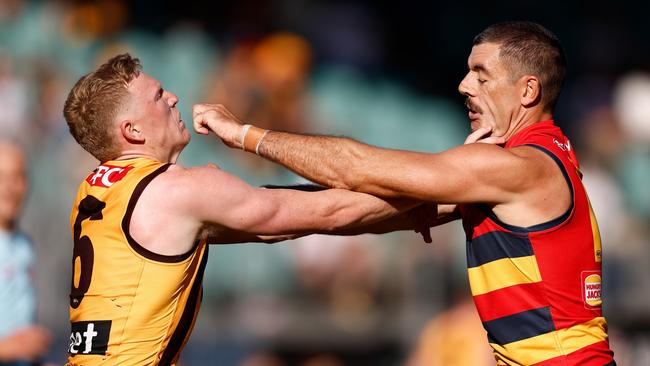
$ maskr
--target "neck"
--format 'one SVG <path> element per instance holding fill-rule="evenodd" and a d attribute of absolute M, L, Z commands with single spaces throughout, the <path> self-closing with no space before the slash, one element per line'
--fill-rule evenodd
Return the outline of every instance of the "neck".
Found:
<path fill-rule="evenodd" d="M 169 163 L 176 163 L 180 152 L 170 152 L 166 153 L 156 152 L 146 150 L 134 149 L 128 149 L 122 151 L 114 160 L 123 160 L 137 158 L 148 158 L 162 162 Z"/>
<path fill-rule="evenodd" d="M 553 115 L 549 112 L 538 110 L 523 110 L 520 116 L 515 117 L 511 123 L 507 132 L 503 136 L 507 141 L 519 132 L 524 129 L 536 123 L 543 121 L 551 120 Z"/>

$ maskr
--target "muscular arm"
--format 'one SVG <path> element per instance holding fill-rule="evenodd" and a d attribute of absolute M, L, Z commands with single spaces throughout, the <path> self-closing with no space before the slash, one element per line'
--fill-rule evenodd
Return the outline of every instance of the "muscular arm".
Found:
<path fill-rule="evenodd" d="M 271 131 L 266 135 L 259 148 L 260 155 L 285 166 L 299 174 L 318 183 L 387 197 L 409 197 L 426 201 L 448 203 L 480 202 L 499 203 L 510 201 L 519 191 L 526 188 L 537 176 L 534 170 L 526 174 L 520 174 L 526 170 L 526 159 L 500 147 L 486 144 L 473 144 L 461 146 L 436 154 L 386 149 L 371 146 L 347 138 L 290 134 Z"/>
<path fill-rule="evenodd" d="M 218 223 L 233 229 L 267 235 L 283 234 L 317 230 L 328 231 L 367 224 L 381 220 L 396 214 L 401 210 L 414 206 L 415 202 L 395 201 L 389 202 L 370 195 L 356 193 L 338 189 L 330 189 L 318 192 L 307 192 L 298 190 L 253 188 L 239 179 L 222 171 L 212 168 L 197 168 L 190 172 L 192 182 L 210 181 L 219 183 L 208 186 L 203 185 L 204 198 L 189 201 L 188 205 L 201 221 Z M 206 197 L 211 197 L 207 201 L 213 204 L 206 204 Z M 216 205 L 222 209 L 215 209 Z"/>
<path fill-rule="evenodd" d="M 348 236 L 364 234 L 382 234 L 396 231 L 413 230 L 421 234 L 426 242 L 432 242 L 428 230 L 432 227 L 444 224 L 459 218 L 456 212 L 442 212 L 436 209 L 436 205 L 424 205 L 424 204 L 383 220 L 368 224 L 339 229 L 323 231 L 313 231 L 298 233 L 275 235 L 262 235 L 241 231 L 218 225 L 206 225 L 199 234 L 199 238 L 206 238 L 209 244 L 228 244 L 253 242 L 264 243 L 274 243 L 286 240 L 290 240 L 311 234 L 341 235 Z"/>
<path fill-rule="evenodd" d="M 337 189 L 330 189 L 319 192 L 308 192 L 286 189 L 268 189 L 251 187 L 240 179 L 216 168 L 210 166 L 187 169 L 173 165 L 169 170 L 153 180 L 143 193 L 135 210 L 131 229 L 136 231 L 134 236 L 141 244 L 157 253 L 171 255 L 182 253 L 191 248 L 194 237 L 207 226 L 213 229 L 212 234 L 204 234 L 212 243 L 226 243 L 256 241 L 269 242 L 287 238 L 286 234 L 304 234 L 316 232 L 330 232 L 365 225 L 391 217 L 418 204 L 412 200 L 391 200 L 391 202 L 366 194 Z M 166 237 L 162 242 L 159 237 Z"/>
<path fill-rule="evenodd" d="M 268 159 L 281 164 L 311 180 L 324 185 L 363 192 L 385 197 L 408 197 L 430 202 L 451 203 L 480 202 L 498 204 L 512 201 L 517 195 L 543 180 L 549 165 L 537 164 L 539 156 L 532 157 L 531 148 L 505 149 L 498 146 L 486 144 L 468 144 L 435 154 L 377 148 L 348 138 L 325 136 L 312 136 L 269 131 L 258 146 L 259 153 Z M 239 121 L 222 106 L 197 105 L 194 111 L 194 127 L 200 133 L 215 132 L 228 146 L 241 148 L 243 129 Z"/>
<path fill-rule="evenodd" d="M 455 220 L 461 218 L 456 205 L 444 205 L 420 203 L 418 201 L 418 205 L 409 210 L 383 220 L 368 224 L 326 232 L 318 232 L 322 234 L 339 235 L 357 235 L 366 233 L 379 234 L 405 230 L 413 230 L 420 233 L 426 242 L 430 242 L 429 229 Z M 330 189 L 326 187 L 312 184 L 300 184 L 287 186 L 265 185 L 264 188 L 273 189 L 291 189 L 312 192 Z"/>

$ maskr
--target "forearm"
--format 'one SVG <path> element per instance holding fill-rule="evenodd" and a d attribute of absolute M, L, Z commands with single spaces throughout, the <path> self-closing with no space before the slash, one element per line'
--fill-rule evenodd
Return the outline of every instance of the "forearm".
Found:
<path fill-rule="evenodd" d="M 373 224 L 377 222 L 386 220 L 412 208 L 419 205 L 421 202 L 410 199 L 385 199 L 366 194 L 337 189 L 331 189 L 319 193 L 319 207 L 317 215 L 324 218 L 324 226 L 319 230 L 328 231 L 343 230 L 348 228 L 364 226 Z"/>
<path fill-rule="evenodd" d="M 337 235 L 350 236 L 364 234 L 368 233 L 373 234 L 382 234 L 397 231 L 410 230 L 414 230 L 415 226 L 413 222 L 409 217 L 408 212 L 404 212 L 393 217 L 372 223 L 359 225 L 358 226 L 319 232 L 319 234 Z"/>
<path fill-rule="evenodd" d="M 338 137 L 292 134 L 273 131 L 269 131 L 260 144 L 258 151 L 261 156 L 284 166 L 304 177 L 317 183 L 331 187 L 358 190 L 364 183 L 369 184 L 367 170 L 371 159 L 373 147 L 348 138 Z M 362 189 L 360 190 L 369 193 L 377 193 Z"/>
<path fill-rule="evenodd" d="M 285 166 L 298 174 L 323 185 L 367 193 L 380 197 L 397 198 L 407 197 L 422 201 L 437 201 L 436 190 L 452 183 L 445 183 L 441 175 L 432 174 L 438 171 L 454 171 L 449 166 L 442 164 L 430 164 L 426 162 L 434 155 L 423 153 L 374 147 L 348 138 L 340 137 L 303 135 L 269 131 L 260 142 L 256 150 L 261 156 Z"/>
<path fill-rule="evenodd" d="M 244 231 L 231 229 L 226 227 L 220 227 L 213 225 L 204 227 L 198 237 L 200 239 L 206 239 L 208 244 L 229 244 L 252 243 L 265 243 L 269 244 L 287 240 L 295 239 L 305 235 L 305 233 L 293 233 L 277 235 L 261 235 Z"/>
<path fill-rule="evenodd" d="M 377 234 L 382 234 L 395 231 L 416 230 L 438 226 L 459 219 L 460 217 L 455 205 L 437 205 L 437 210 L 433 207 L 434 212 L 426 214 L 422 211 L 432 209 L 432 205 L 421 205 L 392 217 L 372 223 L 326 232 L 324 231 L 318 233 L 333 235 L 358 235 L 366 233 Z"/>

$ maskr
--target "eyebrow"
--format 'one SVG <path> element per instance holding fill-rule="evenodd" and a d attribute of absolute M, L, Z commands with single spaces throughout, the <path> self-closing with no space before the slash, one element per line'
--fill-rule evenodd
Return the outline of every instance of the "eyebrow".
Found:
<path fill-rule="evenodd" d="M 471 66 L 471 71 L 479 72 L 483 72 L 484 73 L 488 76 L 491 76 L 490 72 L 489 72 L 483 64 L 477 64 L 472 67 Z"/>

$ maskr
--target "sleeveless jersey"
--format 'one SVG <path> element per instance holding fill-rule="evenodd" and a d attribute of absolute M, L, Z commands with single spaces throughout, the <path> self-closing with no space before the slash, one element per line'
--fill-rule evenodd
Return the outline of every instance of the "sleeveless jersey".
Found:
<path fill-rule="evenodd" d="M 578 162 L 569 141 L 552 121 L 543 121 L 527 127 L 507 142 L 505 148 L 527 145 L 542 151 L 552 158 L 559 167 L 571 191 L 571 205 L 564 214 L 548 222 L 528 227 L 513 226 L 499 220 L 488 206 L 480 204 L 459 205 L 464 228 L 467 238 L 467 262 L 471 291 L 498 365 L 571 365 L 592 366 L 615 365 L 608 341 L 606 322 L 602 314 L 601 302 L 601 243 L 597 223 L 581 180 Z"/>
<path fill-rule="evenodd" d="M 132 237 L 129 231 L 131 216 L 138 199 L 145 188 L 155 177 L 167 170 L 170 165 L 144 158 L 110 161 L 99 166 L 80 185 L 70 219 L 74 244 L 70 304 L 71 328 L 68 365 L 174 365 L 191 332 L 201 302 L 203 273 L 207 259 L 207 247 L 205 241 L 197 242 L 189 252 L 176 256 L 159 255 L 140 246 Z"/>

